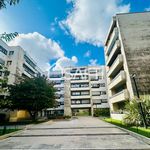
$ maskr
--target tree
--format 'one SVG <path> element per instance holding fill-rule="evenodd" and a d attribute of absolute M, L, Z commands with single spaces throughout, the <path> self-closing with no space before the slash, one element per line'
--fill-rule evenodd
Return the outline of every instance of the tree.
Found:
<path fill-rule="evenodd" d="M 5 66 L 1 65 L 0 66 L 0 75 L 1 73 L 0 82 L 0 109 L 4 109 L 9 107 L 10 109 L 11 102 L 7 99 L 8 95 L 8 80 L 9 72 Z"/>
<path fill-rule="evenodd" d="M 18 36 L 18 33 L 16 32 L 12 33 L 6 33 L 0 34 L 0 39 L 2 39 L 6 41 L 9 41 L 13 39 L 17 36 Z M 15 5 L 19 3 L 20 0 L 0 0 L 0 9 L 6 8 L 7 3 L 8 4 L 11 5 Z"/>
<path fill-rule="evenodd" d="M 15 109 L 20 109 L 27 110 L 29 113 L 32 119 L 35 120 L 37 117 L 38 112 L 43 110 L 44 109 L 52 107 L 56 106 L 55 105 L 55 89 L 54 89 L 52 84 L 48 83 L 46 79 L 42 77 L 35 77 L 37 78 L 27 79 L 20 83 L 15 85 L 11 86 L 10 91 L 10 96 L 12 103 L 12 108 Z"/>
<path fill-rule="evenodd" d="M 10 41 L 19 35 L 17 32 L 11 33 L 9 33 L 9 34 L 5 32 L 6 33 L 1 34 L 0 37 L 2 39 L 6 41 L 6 42 Z"/>
<path fill-rule="evenodd" d="M 125 108 L 126 115 L 125 115 L 124 119 L 124 123 L 130 125 L 134 125 L 138 126 L 142 125 L 142 118 L 140 112 L 139 105 L 137 100 L 133 99 L 133 100 L 127 102 Z M 143 111 L 144 109 L 144 114 L 146 118 L 147 124 L 149 124 L 150 126 L 150 101 L 149 97 L 145 98 L 144 98 L 140 100 L 142 105 Z"/>
<path fill-rule="evenodd" d="M 0 9 L 5 8 L 6 8 L 7 3 L 8 4 L 11 5 L 15 5 L 19 3 L 20 0 L 0 0 Z"/>

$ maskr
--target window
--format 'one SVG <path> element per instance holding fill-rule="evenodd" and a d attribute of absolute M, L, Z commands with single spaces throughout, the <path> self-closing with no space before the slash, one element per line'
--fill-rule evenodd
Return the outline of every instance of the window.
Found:
<path fill-rule="evenodd" d="M 89 95 L 89 91 L 83 91 L 82 90 L 81 95 Z"/>
<path fill-rule="evenodd" d="M 95 76 L 91 76 L 91 81 L 98 81 L 99 79 L 99 77 Z"/>
<path fill-rule="evenodd" d="M 36 64 L 34 64 L 28 56 L 24 55 L 24 58 L 27 63 L 33 68 L 37 67 L 36 66 Z"/>
<path fill-rule="evenodd" d="M 71 104 L 73 105 L 82 104 L 90 104 L 90 100 L 88 99 L 83 99 L 79 100 L 71 100 Z"/>
<path fill-rule="evenodd" d="M 0 71 L 0 76 L 2 76 L 2 71 Z"/>
<path fill-rule="evenodd" d="M 82 87 L 80 88 L 85 87 L 89 87 L 89 84 L 88 83 L 76 84 L 77 83 L 73 84 L 75 83 L 71 84 L 71 88 L 78 88 Z"/>
<path fill-rule="evenodd" d="M 99 88 L 100 86 L 100 84 L 91 84 L 91 87 L 94 88 Z"/>
<path fill-rule="evenodd" d="M 105 87 L 105 83 L 100 83 L 100 87 Z"/>
<path fill-rule="evenodd" d="M 10 66 L 12 63 L 12 61 L 7 61 L 7 65 Z"/>
<path fill-rule="evenodd" d="M 80 94 L 80 92 L 72 92 L 71 95 L 74 96 L 79 96 Z"/>
<path fill-rule="evenodd" d="M 7 55 L 7 50 L 1 46 L 0 45 L 0 50 L 3 54 Z"/>
<path fill-rule="evenodd" d="M 102 99 L 102 103 L 107 103 L 107 99 Z"/>
<path fill-rule="evenodd" d="M 92 96 L 100 96 L 100 91 L 93 91 L 92 94 Z"/>
<path fill-rule="evenodd" d="M 99 95 L 106 95 L 106 91 L 102 91 L 100 92 L 101 94 Z"/>
<path fill-rule="evenodd" d="M 13 55 L 14 53 L 14 51 L 9 51 L 9 55 Z"/>

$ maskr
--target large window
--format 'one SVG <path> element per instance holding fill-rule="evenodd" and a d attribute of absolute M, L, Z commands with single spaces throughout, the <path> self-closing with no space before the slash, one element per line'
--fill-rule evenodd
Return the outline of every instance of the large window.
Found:
<path fill-rule="evenodd" d="M 72 83 L 71 86 L 71 88 L 76 88 L 85 87 L 89 87 L 89 84 L 87 83 L 78 84 L 76 83 Z"/>
<path fill-rule="evenodd" d="M 76 96 L 89 95 L 90 94 L 89 91 L 72 91 L 71 94 L 72 96 Z"/>
<path fill-rule="evenodd" d="M 71 100 L 71 104 L 73 105 L 82 104 L 90 104 L 90 99 L 81 99 L 79 100 Z"/>
<path fill-rule="evenodd" d="M 1 46 L 0 45 L 0 50 L 3 54 L 7 55 L 7 50 Z"/>
<path fill-rule="evenodd" d="M 99 77 L 97 76 L 91 76 L 90 79 L 92 81 L 98 81 L 99 79 Z"/>
<path fill-rule="evenodd" d="M 7 61 L 7 66 L 10 66 L 12 63 L 12 61 Z"/>
<path fill-rule="evenodd" d="M 9 55 L 13 55 L 14 53 L 14 51 L 9 51 Z"/>
<path fill-rule="evenodd" d="M 34 64 L 28 56 L 24 55 L 24 58 L 27 63 L 33 68 L 35 68 L 36 64 Z"/>
<path fill-rule="evenodd" d="M 106 95 L 106 91 L 92 91 L 92 96 L 97 96 Z"/>
<path fill-rule="evenodd" d="M 100 86 L 100 84 L 91 84 L 91 87 L 94 88 L 99 88 Z"/>
<path fill-rule="evenodd" d="M 105 87 L 105 83 L 100 83 L 100 87 Z"/>
<path fill-rule="evenodd" d="M 80 92 L 71 92 L 71 95 L 74 96 L 79 96 L 80 94 Z"/>

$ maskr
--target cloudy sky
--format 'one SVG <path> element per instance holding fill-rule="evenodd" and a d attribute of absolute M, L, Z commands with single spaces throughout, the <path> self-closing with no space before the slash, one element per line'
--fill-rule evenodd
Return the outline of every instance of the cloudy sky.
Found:
<path fill-rule="evenodd" d="M 19 4 L 15 6 L 8 6 L 7 9 L 0 10 L 0 33 L 7 32 L 19 32 L 20 36 L 15 39 L 8 44 L 13 45 L 20 45 L 30 54 L 32 58 L 36 60 L 38 64 L 42 69 L 47 70 L 55 63 L 55 69 L 57 69 L 61 66 L 71 66 L 75 65 L 79 66 L 88 65 L 105 65 L 103 46 L 108 29 L 113 15 L 117 13 L 132 12 L 150 11 L 150 0 L 84 0 L 20 0 Z"/>

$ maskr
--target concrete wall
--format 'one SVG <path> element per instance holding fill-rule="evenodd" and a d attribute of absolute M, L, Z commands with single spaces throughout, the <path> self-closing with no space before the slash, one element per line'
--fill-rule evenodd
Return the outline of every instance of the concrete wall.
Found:
<path fill-rule="evenodd" d="M 127 61 L 127 63 L 129 70 L 129 74 L 133 74 L 134 72 L 137 76 L 137 79 L 136 79 L 138 87 L 140 94 L 149 94 L 150 92 L 150 12 L 144 13 L 123 14 L 117 15 L 117 17 L 118 23 L 120 28 L 121 36 L 123 43 L 124 48 Z M 134 92 L 134 93 L 136 96 L 135 89 L 132 79 L 132 85 Z"/>

